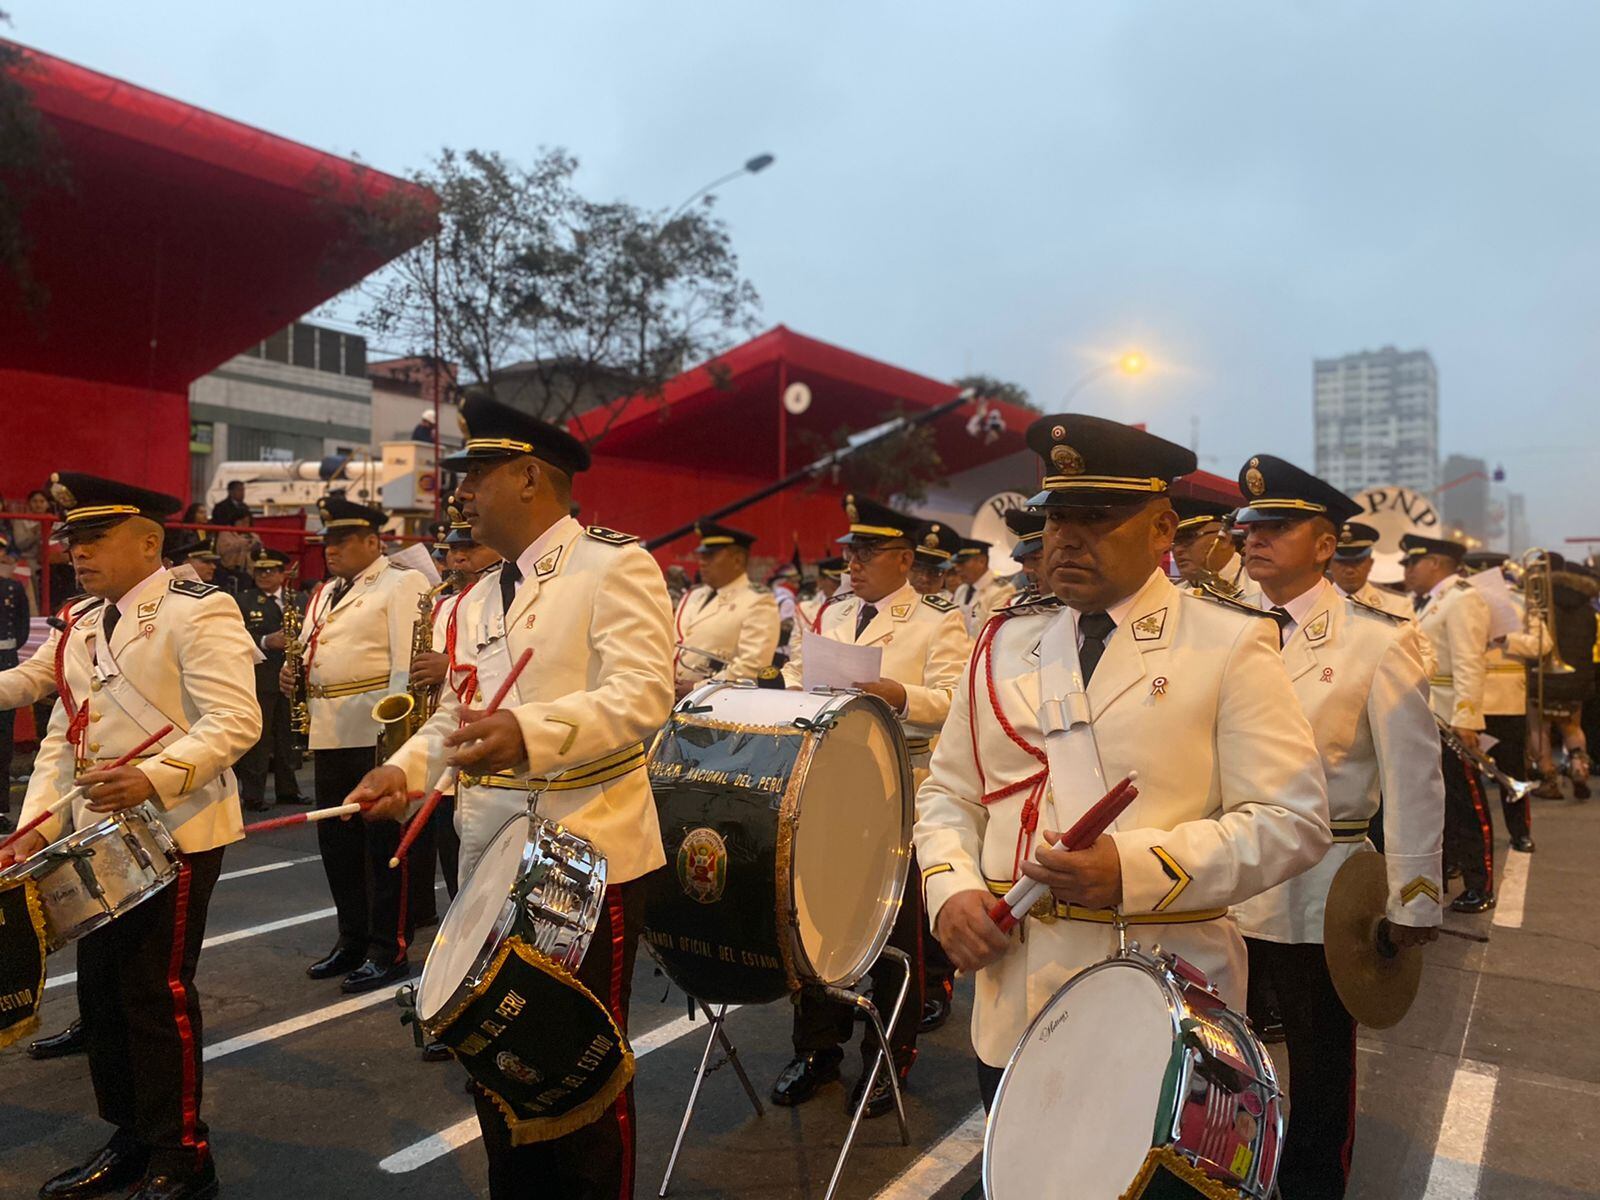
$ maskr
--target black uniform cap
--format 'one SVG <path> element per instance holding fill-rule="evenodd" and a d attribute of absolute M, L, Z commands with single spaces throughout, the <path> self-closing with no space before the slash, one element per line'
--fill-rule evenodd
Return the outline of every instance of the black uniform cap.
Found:
<path fill-rule="evenodd" d="M 1123 505 L 1165 494 L 1174 479 L 1197 469 L 1197 459 L 1193 451 L 1145 431 L 1119 422 L 1082 414 L 1058 414 L 1043 417 L 1031 424 L 1025 437 L 1029 446 L 1044 462 L 1042 490 L 1029 501 L 1029 507 L 1097 507 Z"/>
<path fill-rule="evenodd" d="M 1236 526 L 1256 522 L 1301 519 L 1316 516 L 1324 517 L 1339 528 L 1362 511 L 1360 505 L 1330 484 L 1286 460 L 1269 455 L 1256 455 L 1248 460 L 1239 473 L 1239 485 L 1247 500 L 1247 507 L 1240 510 L 1236 518 Z"/>
<path fill-rule="evenodd" d="M 945 522 L 926 522 L 912 534 L 916 561 L 925 565 L 940 567 L 946 566 L 961 546 L 962 540 L 959 534 Z"/>
<path fill-rule="evenodd" d="M 467 437 L 463 450 L 444 459 L 441 464 L 449 469 L 463 470 L 478 462 L 501 460 L 523 455 L 532 455 L 570 476 L 588 469 L 591 463 L 590 453 L 581 441 L 557 426 L 522 412 L 482 392 L 468 395 L 461 405 L 461 421 Z"/>
<path fill-rule="evenodd" d="M 64 511 L 64 520 L 52 535 L 53 540 L 63 540 L 75 533 L 108 528 L 132 517 L 142 517 L 160 524 L 183 508 L 176 497 L 93 475 L 73 472 L 52 473 L 48 490 L 51 497 Z"/>
<path fill-rule="evenodd" d="M 323 524 L 324 538 L 338 536 L 345 531 L 380 533 L 388 517 L 382 509 L 359 504 L 340 496 L 328 496 L 318 502 L 319 511 Z"/>
<path fill-rule="evenodd" d="M 1178 518 L 1177 531 L 1184 533 L 1198 530 L 1211 523 L 1219 522 L 1233 510 L 1231 506 L 1221 502 L 1195 497 L 1176 497 L 1171 501 Z"/>
<path fill-rule="evenodd" d="M 992 544 L 986 541 L 962 537 L 960 541 L 960 546 L 953 556 L 956 561 L 981 556 L 987 556 L 990 552 Z"/>
<path fill-rule="evenodd" d="M 1509 560 L 1509 555 L 1503 552 L 1489 551 L 1472 551 L 1463 556 L 1462 565 L 1474 571 L 1480 571 L 1503 566 Z"/>
<path fill-rule="evenodd" d="M 1370 556 L 1379 537 L 1378 529 L 1364 523 L 1353 521 L 1347 521 L 1341 530 L 1334 556 L 1336 560 L 1347 562 L 1360 561 Z"/>
<path fill-rule="evenodd" d="M 849 524 L 847 534 L 835 540 L 843 544 L 895 539 L 910 539 L 923 523 L 920 519 L 904 514 L 868 497 L 847 494 L 841 501 Z"/>
<path fill-rule="evenodd" d="M 251 560 L 251 571 L 272 570 L 282 570 L 288 565 L 288 557 L 282 552 L 262 547 Z"/>
<path fill-rule="evenodd" d="M 834 579 L 841 579 L 847 569 L 847 565 L 843 557 L 833 557 L 818 561 L 817 570 L 821 576 Z"/>
<path fill-rule="evenodd" d="M 1042 551 L 1045 520 L 1045 513 L 1023 509 L 1014 509 L 1006 512 L 1003 519 L 1008 528 L 1018 539 L 1010 548 L 1010 557 L 1019 561 L 1028 555 Z"/>
<path fill-rule="evenodd" d="M 757 539 L 754 534 L 731 527 L 708 521 L 698 521 L 695 526 L 696 535 L 701 539 L 696 552 L 712 553 L 726 546 L 737 546 L 747 550 Z"/>
<path fill-rule="evenodd" d="M 1402 536 L 1400 546 L 1404 560 L 1409 563 L 1430 555 L 1442 555 L 1459 564 L 1467 552 L 1464 544 L 1448 540 L 1431 538 L 1409 533 Z"/>

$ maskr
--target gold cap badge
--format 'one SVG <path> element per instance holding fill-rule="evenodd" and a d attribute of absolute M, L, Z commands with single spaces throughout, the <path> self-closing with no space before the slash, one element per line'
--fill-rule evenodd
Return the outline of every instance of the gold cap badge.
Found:
<path fill-rule="evenodd" d="M 1052 464 L 1059 473 L 1067 476 L 1082 474 L 1086 468 L 1082 455 L 1069 445 L 1062 443 L 1052 447 L 1050 454 Z"/>
<path fill-rule="evenodd" d="M 858 522 L 859 518 L 858 511 L 852 494 L 845 497 L 845 510 L 848 521 L 852 523 Z"/>

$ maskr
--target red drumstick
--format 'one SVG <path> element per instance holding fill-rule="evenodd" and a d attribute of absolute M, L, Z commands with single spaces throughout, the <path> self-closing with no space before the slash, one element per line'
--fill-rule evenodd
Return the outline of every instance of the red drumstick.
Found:
<path fill-rule="evenodd" d="M 451 769 L 448 785 L 442 774 L 405 831 L 394 855 L 389 862 L 390 869 L 397 868 L 431 817 L 441 800 L 445 786 L 452 786 L 460 771 Z M 497 711 L 522 671 L 531 659 L 533 652 L 531 648 L 524 650 L 495 694 L 484 714 L 485 718 Z"/>
<path fill-rule="evenodd" d="M 6 848 L 69 806 L 83 788 L 75 786 L 53 803 L 42 813 L 18 828 L 0 843 L 0 851 Z M 114 770 L 125 766 L 173 731 L 174 725 L 167 724 L 124 755 L 102 770 Z"/>
<path fill-rule="evenodd" d="M 1073 851 L 1085 850 L 1094 843 L 1138 796 L 1138 789 L 1133 785 L 1138 775 L 1135 770 L 1117 784 L 1076 822 L 1057 842 L 1057 847 Z M 1015 927 L 1039 898 L 1048 891 L 1048 885 L 1025 876 L 1015 882 L 1010 890 L 991 907 L 989 915 L 1003 933 Z"/>
<path fill-rule="evenodd" d="M 354 814 L 376 802 L 375 801 L 348 803 L 324 809 L 298 813 L 268 819 L 243 826 L 242 832 L 248 835 L 262 833 L 296 825 L 321 821 Z M 414 798 L 422 793 L 411 793 Z"/>

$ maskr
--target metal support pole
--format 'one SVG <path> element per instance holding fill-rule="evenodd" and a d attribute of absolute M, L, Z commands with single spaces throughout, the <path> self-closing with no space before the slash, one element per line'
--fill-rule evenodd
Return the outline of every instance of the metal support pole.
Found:
<path fill-rule="evenodd" d="M 686 1136 L 704 1079 L 707 1074 L 712 1048 L 720 1042 L 758 1116 L 764 1117 L 764 1109 L 739 1059 L 737 1050 L 723 1029 L 729 1005 L 723 1004 L 714 1012 L 702 1001 L 691 999 L 691 1011 L 694 1004 L 698 1004 L 710 1022 L 710 1030 L 702 1057 L 697 1068 L 689 1097 L 657 1196 L 663 1198 L 668 1195 L 670 1181 Z"/>

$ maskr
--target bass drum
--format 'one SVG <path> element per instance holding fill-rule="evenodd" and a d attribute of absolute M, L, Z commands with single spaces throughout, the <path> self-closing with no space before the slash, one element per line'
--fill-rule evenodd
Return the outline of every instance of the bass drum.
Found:
<path fill-rule="evenodd" d="M 900 723 L 882 700 L 853 692 L 795 692 L 712 682 L 682 700 L 655 741 L 649 765 L 669 869 L 649 876 L 644 936 L 667 975 L 688 993 L 714 1005 L 772 1002 L 809 983 L 850 987 L 871 968 L 888 937 L 908 879 L 914 791 L 912 772 Z"/>

